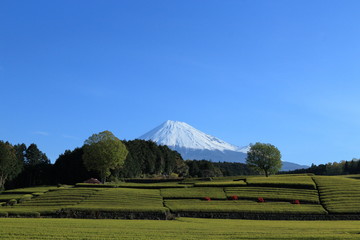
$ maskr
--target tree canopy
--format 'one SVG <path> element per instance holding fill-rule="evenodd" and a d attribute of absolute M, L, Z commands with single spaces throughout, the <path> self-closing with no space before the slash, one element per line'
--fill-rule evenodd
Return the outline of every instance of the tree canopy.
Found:
<path fill-rule="evenodd" d="M 264 173 L 267 178 L 270 174 L 278 173 L 277 172 L 281 169 L 282 165 L 281 158 L 281 154 L 280 152 L 274 145 L 256 142 L 253 146 L 252 144 L 251 147 L 248 153 L 247 154 L 246 162 L 250 168 L 254 168 L 253 169 L 258 171 Z"/>
<path fill-rule="evenodd" d="M 99 177 L 93 172 L 89 172 L 84 165 L 82 157 L 84 152 L 82 148 L 76 148 L 73 150 L 67 150 L 62 154 L 60 154 L 53 167 L 54 167 L 55 182 L 58 183 L 73 184 L 81 182 L 92 177 Z"/>
<path fill-rule="evenodd" d="M 15 177 L 19 174 L 22 168 L 22 164 L 21 160 L 17 157 L 16 152 L 14 148 L 10 143 L 6 142 L 0 141 L 0 190 L 4 190 L 4 185 L 7 180 L 10 180 Z"/>
<path fill-rule="evenodd" d="M 83 151 L 84 149 L 83 159 L 85 167 L 89 170 L 94 170 L 98 172 L 103 182 L 105 181 L 107 177 L 111 174 L 111 170 L 118 168 L 123 166 L 128 152 L 125 145 L 116 137 L 109 131 L 104 131 L 97 134 L 94 134 L 87 139 L 84 143 Z"/>
<path fill-rule="evenodd" d="M 33 143 L 29 145 L 30 146 L 26 149 L 25 156 L 25 164 L 27 165 L 34 166 L 40 164 L 50 164 L 50 161 L 46 155 L 46 154 L 39 150 L 36 144 Z M 22 147 L 22 145 L 19 146 Z"/>
<path fill-rule="evenodd" d="M 184 161 L 179 153 L 170 149 L 169 147 L 161 145 L 157 145 L 156 142 L 137 139 L 129 141 L 124 141 L 126 146 L 129 151 L 129 155 L 125 161 L 125 165 L 123 175 L 125 177 L 133 177 L 157 175 L 170 175 L 174 173 L 178 174 L 179 176 L 183 176 L 187 174 L 188 168 Z"/>

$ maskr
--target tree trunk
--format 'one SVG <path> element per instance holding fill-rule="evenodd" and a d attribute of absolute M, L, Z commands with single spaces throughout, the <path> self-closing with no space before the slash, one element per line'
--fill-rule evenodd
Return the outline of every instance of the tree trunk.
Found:
<path fill-rule="evenodd" d="M 5 180 L 6 182 L 6 177 L 4 176 L 0 176 L 0 192 L 4 190 L 5 190 L 4 188 Z"/>
<path fill-rule="evenodd" d="M 106 180 L 106 178 L 105 171 L 101 170 L 100 174 L 101 182 L 104 184 Z"/>

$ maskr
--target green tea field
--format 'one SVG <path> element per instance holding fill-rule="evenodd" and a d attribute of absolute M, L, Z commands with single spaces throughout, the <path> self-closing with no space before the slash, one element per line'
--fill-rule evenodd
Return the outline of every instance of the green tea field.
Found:
<path fill-rule="evenodd" d="M 248 177 L 205 179 L 189 179 L 182 181 L 143 183 L 126 182 L 115 184 L 98 185 L 90 184 L 79 184 L 75 186 L 47 187 L 46 186 L 9 190 L 0 194 L 0 217 L 45 217 L 128 219 L 172 219 L 178 217 L 236 218 L 243 219 L 302 220 L 355 220 L 360 219 L 360 179 L 354 178 L 323 176 L 297 175 L 278 175 L 269 177 L 252 176 Z"/>

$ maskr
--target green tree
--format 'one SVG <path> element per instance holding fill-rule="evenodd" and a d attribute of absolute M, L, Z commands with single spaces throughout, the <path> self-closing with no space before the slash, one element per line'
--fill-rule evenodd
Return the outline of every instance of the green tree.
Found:
<path fill-rule="evenodd" d="M 101 178 L 102 182 L 105 182 L 107 177 L 111 174 L 111 170 L 118 168 L 123 166 L 128 153 L 128 151 L 123 143 L 109 131 L 104 131 L 97 134 L 94 134 L 87 139 L 84 143 L 83 151 L 84 149 L 83 159 L 85 167 L 89 170 L 94 170 L 98 172 Z"/>
<path fill-rule="evenodd" d="M 247 154 L 246 162 L 250 168 L 252 168 L 257 171 L 262 172 L 264 173 L 266 177 L 277 172 L 281 169 L 282 165 L 281 158 L 281 154 L 279 150 L 274 146 L 270 144 L 266 144 L 257 142 L 253 145 L 251 145 L 251 147 L 248 153 Z"/>
<path fill-rule="evenodd" d="M 17 156 L 14 148 L 10 143 L 6 142 L 0 141 L 0 190 L 4 190 L 4 185 L 7 180 L 10 180 L 17 176 L 21 171 L 22 169 L 22 163 Z"/>
<path fill-rule="evenodd" d="M 25 159 L 24 160 L 24 170 L 21 175 L 26 183 L 26 186 L 30 186 L 41 185 L 48 183 L 48 181 L 52 174 L 48 171 L 51 167 L 51 163 L 46 154 L 41 151 L 35 143 L 31 143 L 27 148 L 24 155 Z"/>
<path fill-rule="evenodd" d="M 46 155 L 46 154 L 39 150 L 36 144 L 32 143 L 26 150 L 25 157 L 25 164 L 27 165 L 34 166 L 40 164 L 50 164 L 50 161 Z"/>
<path fill-rule="evenodd" d="M 89 172 L 84 165 L 83 158 L 82 160 L 83 152 L 83 148 L 75 148 L 73 151 L 67 150 L 62 154 L 60 154 L 54 165 L 54 172 L 56 183 L 73 184 L 80 182 L 82 182 L 87 179 L 94 177 L 94 173 Z"/>
<path fill-rule="evenodd" d="M 27 148 L 25 144 L 23 143 L 21 144 L 17 144 L 13 146 L 15 150 L 17 156 L 20 162 L 21 161 L 23 164 L 25 161 L 25 156 Z"/>

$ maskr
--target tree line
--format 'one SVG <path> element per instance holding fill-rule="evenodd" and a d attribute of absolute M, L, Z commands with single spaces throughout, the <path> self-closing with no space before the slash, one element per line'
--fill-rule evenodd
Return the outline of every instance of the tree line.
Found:
<path fill-rule="evenodd" d="M 270 144 L 257 143 L 251 146 L 245 163 L 213 162 L 206 160 L 183 160 L 180 154 L 166 146 L 158 145 L 152 141 L 139 140 L 121 141 L 109 131 L 94 134 L 84 141 L 84 145 L 73 150 L 67 150 L 57 158 L 53 165 L 46 155 L 33 143 L 28 146 L 21 144 L 12 145 L 8 142 L 0 141 L 0 189 L 26 187 L 38 185 L 74 184 L 93 177 L 106 181 L 118 181 L 124 178 L 149 178 L 156 177 L 164 178 L 187 177 L 214 177 L 244 175 L 253 175 L 261 173 L 267 175 L 277 173 L 281 167 L 281 155 L 279 150 L 274 146 Z M 354 159 L 350 161 L 346 161 L 318 165 L 313 164 L 310 168 L 291 171 L 286 173 L 312 173 L 320 175 L 360 174 L 360 159 Z"/>
<path fill-rule="evenodd" d="M 93 177 L 100 179 L 106 175 L 109 181 L 117 181 L 124 178 L 143 178 L 160 177 L 164 178 L 179 177 L 213 177 L 238 175 L 257 174 L 244 163 L 213 162 L 206 160 L 188 160 L 184 161 L 179 153 L 166 146 L 156 144 L 155 142 L 136 139 L 129 141 L 121 141 L 125 146 L 127 154 L 122 164 L 109 168 L 109 172 L 103 176 L 97 167 L 86 166 L 85 156 L 88 140 L 82 147 L 78 147 L 72 150 L 67 150 L 59 156 L 53 165 L 46 155 L 33 143 L 28 146 L 24 144 L 19 144 L 13 145 L 7 142 L 0 141 L 0 189 L 16 188 L 40 185 L 73 184 L 80 182 Z M 95 162 L 102 161 L 96 158 Z"/>
<path fill-rule="evenodd" d="M 318 165 L 312 164 L 309 168 L 303 169 L 298 169 L 293 171 L 285 172 L 288 173 L 312 173 L 318 175 L 341 175 L 356 174 L 360 174 L 360 159 L 355 158 L 350 161 L 346 161 L 344 160 L 340 162 L 336 162 L 324 164 L 320 164 Z"/>
<path fill-rule="evenodd" d="M 45 153 L 41 152 L 38 148 L 36 144 L 30 144 L 28 147 L 24 144 L 20 144 L 12 145 L 8 142 L 0 141 L 0 190 L 4 188 L 6 183 L 9 187 L 21 187 L 39 185 L 46 184 L 48 183 L 47 179 L 51 176 L 51 164 L 48 158 Z"/>

